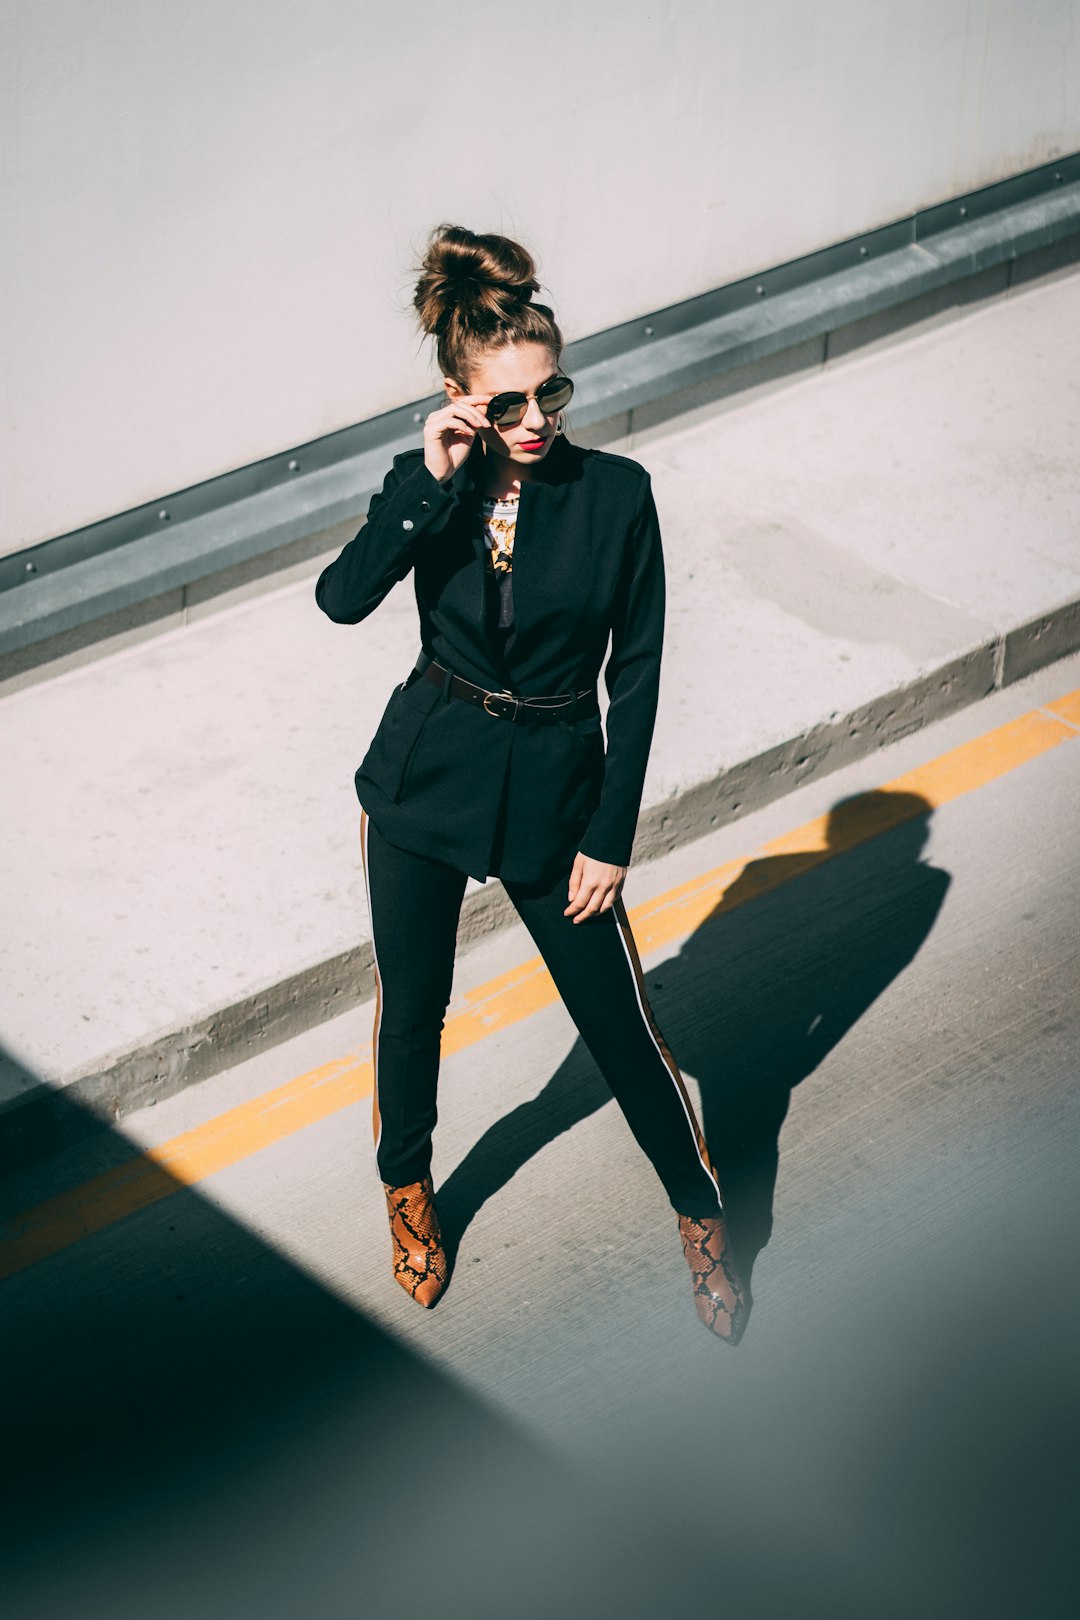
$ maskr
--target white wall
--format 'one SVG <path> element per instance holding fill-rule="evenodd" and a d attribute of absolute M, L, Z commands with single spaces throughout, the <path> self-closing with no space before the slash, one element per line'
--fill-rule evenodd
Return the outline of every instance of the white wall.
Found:
<path fill-rule="evenodd" d="M 556 0 L 531 7 L 500 0 L 182 0 L 0 0 L 0 550 L 18 549 L 388 409 L 438 387 L 429 349 L 411 322 L 412 259 L 441 219 L 517 235 L 532 248 L 568 341 L 1080 148 L 1080 8 L 1070 0 Z"/>

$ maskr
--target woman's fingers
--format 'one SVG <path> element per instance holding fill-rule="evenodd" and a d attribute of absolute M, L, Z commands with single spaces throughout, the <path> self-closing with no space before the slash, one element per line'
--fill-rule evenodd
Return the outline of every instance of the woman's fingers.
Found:
<path fill-rule="evenodd" d="M 441 482 L 445 481 L 463 462 L 473 446 L 478 430 L 490 426 L 486 417 L 472 401 L 490 396 L 462 396 L 429 413 L 424 426 L 425 461 L 433 476 Z"/>
<path fill-rule="evenodd" d="M 572 918 L 575 924 L 599 913 L 603 908 L 602 902 L 603 890 L 598 888 L 593 893 L 588 902 L 580 912 Z"/>
<path fill-rule="evenodd" d="M 428 419 L 428 427 L 437 437 L 449 432 L 458 432 L 467 431 L 472 435 L 479 429 L 490 425 L 481 412 L 472 407 L 464 407 L 456 405 L 435 411 Z"/>
<path fill-rule="evenodd" d="M 590 861 L 579 852 L 575 859 L 569 882 L 569 905 L 564 908 L 564 916 L 576 913 L 572 918 L 575 923 L 587 917 L 612 908 L 619 894 L 626 875 L 626 869 L 598 863 L 600 876 L 589 872 Z"/>
<path fill-rule="evenodd" d="M 493 396 L 493 395 L 460 396 L 438 408 L 432 415 L 436 417 L 446 414 L 462 413 L 468 415 L 482 425 L 490 425 L 483 408 Z"/>
<path fill-rule="evenodd" d="M 486 416 L 481 408 L 477 405 L 465 400 L 455 400 L 441 410 L 451 415 L 463 415 L 475 420 L 482 425 L 488 425 Z"/>
<path fill-rule="evenodd" d="M 469 417 L 463 412 L 457 410 L 436 413 L 429 423 L 431 430 L 437 435 L 443 434 L 449 431 L 460 431 L 467 428 L 471 432 L 475 432 L 478 426 L 477 422 Z"/>
<path fill-rule="evenodd" d="M 618 885 L 610 886 L 604 883 L 597 883 L 593 888 L 583 884 L 579 887 L 572 903 L 565 909 L 564 914 L 576 912 L 572 919 L 575 923 L 587 917 L 612 907 L 618 891 Z"/>

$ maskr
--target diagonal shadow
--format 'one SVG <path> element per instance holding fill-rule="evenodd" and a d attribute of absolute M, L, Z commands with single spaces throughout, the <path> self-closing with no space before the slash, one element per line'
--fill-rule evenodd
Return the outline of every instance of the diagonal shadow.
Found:
<path fill-rule="evenodd" d="M 898 1620 L 912 1611 L 1053 1620 L 1072 1612 L 1078 1310 L 1074 1288 L 1077 1187 L 1060 1145 L 1053 1160 L 1034 1154 L 995 1181 L 990 1202 L 953 1210 L 943 1244 L 914 1246 L 909 1264 L 817 1305 L 760 1368 L 750 1359 L 685 1362 L 594 1478 L 584 1479 L 188 1187 L 7 1279 L 0 1289 L 6 1548 L 0 1579 L 1 1611 L 21 1620 L 168 1620 L 389 1615 L 419 1601 L 445 1620 L 649 1620 L 670 1612 Z M 771 1207 L 774 1144 L 792 1087 L 809 1074 L 917 951 L 939 912 L 949 878 L 920 862 L 926 813 L 809 871 L 801 857 L 755 863 L 681 952 L 649 976 L 678 1060 L 697 1063 L 713 1138 L 731 1121 L 733 1167 L 757 1145 L 767 1162 L 747 1162 L 744 1202 Z M 508 1177 L 522 1145 L 541 1144 L 608 1098 L 587 1061 L 567 1061 L 546 1091 L 546 1112 L 526 1106 L 522 1144 L 500 1157 L 487 1142 L 493 1171 Z M 1044 1138 L 1071 1141 L 1076 1105 L 1045 1122 Z M 113 1132 L 110 1158 L 142 1156 Z M 458 1209 L 485 1184 L 458 1180 Z M 936 1164 L 909 1185 L 918 1204 Z M 848 1241 L 861 1248 L 863 1225 L 855 1210 Z M 844 844 L 845 805 L 829 833 Z"/>
<path fill-rule="evenodd" d="M 616 1565 L 630 1556 L 613 1521 L 571 1465 L 330 1291 L 191 1187 L 168 1178 L 167 1197 L 69 1245 L 21 1265 L 29 1218 L 10 1217 L 3 1227 L 0 1356 L 7 1547 L 0 1576 L 0 1609 L 13 1616 L 158 1617 L 391 1614 L 410 1562 L 439 1573 L 439 1615 L 503 1620 L 508 1612 L 547 1617 L 580 1590 L 606 1615 L 605 1589 L 626 1598 L 619 1571 L 594 1551 L 607 1546 Z M 62 1132 L 65 1140 L 91 1136 L 111 1165 L 141 1161 L 137 1147 L 90 1115 Z M 553 1539 L 567 1554 L 561 1569 L 550 1560 Z M 57 1095 L 57 1112 L 81 1107 Z"/>
<path fill-rule="evenodd" d="M 677 1063 L 700 1081 L 703 1127 L 723 1190 L 732 1240 L 745 1280 L 771 1233 L 781 1130 L 794 1088 L 809 1076 L 916 954 L 933 927 L 950 881 L 949 875 L 921 861 L 932 807 L 918 795 L 874 791 L 835 803 L 828 817 L 825 854 L 798 853 L 751 862 L 678 954 L 645 976 L 648 998 Z M 474 1215 L 537 1151 L 611 1100 L 611 1093 L 580 1039 L 539 1095 L 511 1111 L 485 1133 L 439 1189 L 439 1208 L 451 1263 Z"/>

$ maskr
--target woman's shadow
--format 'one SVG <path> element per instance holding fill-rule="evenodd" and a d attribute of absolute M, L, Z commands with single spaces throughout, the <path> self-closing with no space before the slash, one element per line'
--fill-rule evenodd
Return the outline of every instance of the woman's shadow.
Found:
<path fill-rule="evenodd" d="M 794 1088 L 810 1074 L 917 953 L 938 915 L 951 877 L 920 858 L 929 833 L 930 804 L 917 794 L 874 791 L 839 800 L 828 815 L 824 848 L 752 860 L 677 954 L 646 975 L 647 997 L 678 1065 L 700 1081 L 704 1133 L 723 1189 L 729 1230 L 743 1277 L 749 1283 L 754 1261 L 771 1236 L 780 1134 Z M 485 1133 L 439 1189 L 439 1211 L 450 1264 L 474 1215 L 536 1152 L 611 1100 L 611 1091 L 579 1041 L 540 1093 L 502 1118 Z"/>

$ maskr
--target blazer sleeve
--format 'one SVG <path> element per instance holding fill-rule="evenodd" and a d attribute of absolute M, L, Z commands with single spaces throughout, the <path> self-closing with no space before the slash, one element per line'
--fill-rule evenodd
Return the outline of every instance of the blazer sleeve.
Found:
<path fill-rule="evenodd" d="M 579 846 L 581 853 L 605 863 L 629 866 L 657 711 L 666 608 L 666 581 L 660 529 L 650 477 L 646 474 L 634 522 L 628 554 L 616 600 L 611 632 L 611 651 L 604 674 L 609 701 L 606 719 L 607 741 L 601 797 Z"/>
<path fill-rule="evenodd" d="M 444 520 L 458 499 L 450 480 L 440 484 L 415 450 L 397 454 L 380 490 L 371 497 L 364 525 L 333 562 L 323 569 L 315 585 L 315 601 L 333 622 L 355 624 L 373 612 L 394 585 L 406 576 L 415 562 L 418 547 L 427 532 Z"/>

